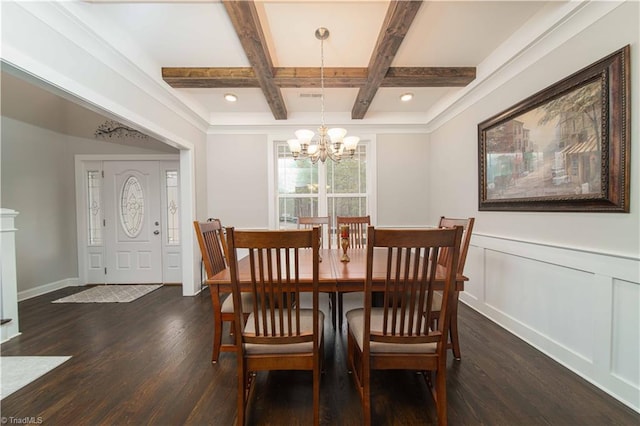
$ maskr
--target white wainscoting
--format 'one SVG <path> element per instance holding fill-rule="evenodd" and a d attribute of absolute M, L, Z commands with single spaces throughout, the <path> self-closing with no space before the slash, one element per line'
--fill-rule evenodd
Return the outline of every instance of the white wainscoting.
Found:
<path fill-rule="evenodd" d="M 489 236 L 473 234 L 464 273 L 470 278 L 460 300 L 640 413 L 640 259 L 603 253 L 599 253 Z"/>

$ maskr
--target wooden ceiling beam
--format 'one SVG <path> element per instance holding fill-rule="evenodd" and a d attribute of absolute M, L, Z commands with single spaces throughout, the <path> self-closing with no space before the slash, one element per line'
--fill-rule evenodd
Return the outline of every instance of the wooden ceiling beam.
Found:
<path fill-rule="evenodd" d="M 169 85 L 175 88 L 261 88 L 259 82 L 252 68 L 174 68 L 164 67 L 162 71 L 162 77 Z M 465 86 L 475 79 L 476 71 L 475 67 L 390 67 L 379 87 L 460 87 Z M 273 68 L 273 83 L 280 88 L 320 88 L 320 68 L 315 68 L 293 67 L 295 68 Z M 368 68 L 325 68 L 325 88 L 362 88 L 368 83 Z"/>
<path fill-rule="evenodd" d="M 423 1 L 405 1 L 393 0 L 390 4 L 369 63 L 367 84 L 359 90 L 355 103 L 352 109 L 352 119 L 363 119 L 379 87 L 387 73 L 395 56 L 415 17 Z"/>
<path fill-rule="evenodd" d="M 274 78 L 275 82 L 279 87 L 286 88 L 321 88 L 321 72 L 320 68 L 310 67 L 298 67 L 296 68 L 276 68 Z M 366 83 L 368 73 L 367 68 L 330 68 L 324 67 L 324 85 L 328 88 L 356 88 L 360 87 Z"/>
<path fill-rule="evenodd" d="M 198 68 L 176 67 L 162 67 L 162 79 L 172 87 L 177 88 L 257 88 L 261 87 L 253 69 L 248 67 L 234 68 Z"/>
<path fill-rule="evenodd" d="M 224 0 L 223 3 L 242 45 L 265 97 L 276 120 L 285 120 L 287 116 L 286 106 L 280 89 L 273 81 L 273 66 L 254 1 L 236 1 Z"/>
<path fill-rule="evenodd" d="M 166 67 L 161 69 L 164 81 L 174 88 L 256 88 L 261 87 L 255 72 L 252 68 L 206 68 Z M 273 84 L 280 88 L 311 88 L 320 87 L 320 68 L 305 67 L 273 68 Z M 363 86 L 367 79 L 367 68 L 325 68 L 325 86 L 332 88 L 358 88 Z"/>
<path fill-rule="evenodd" d="M 476 78 L 476 67 L 390 67 L 379 86 L 382 87 L 462 87 L 467 85 Z"/>

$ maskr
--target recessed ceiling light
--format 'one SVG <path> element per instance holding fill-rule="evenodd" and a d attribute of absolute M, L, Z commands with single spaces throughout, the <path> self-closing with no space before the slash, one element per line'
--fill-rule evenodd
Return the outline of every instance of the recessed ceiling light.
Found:
<path fill-rule="evenodd" d="M 410 101 L 413 97 L 413 93 L 405 93 L 400 96 L 401 101 L 405 102 Z"/>
<path fill-rule="evenodd" d="M 236 102 L 238 98 L 237 97 L 235 94 L 231 93 L 227 93 L 224 95 L 224 99 L 229 102 Z"/>

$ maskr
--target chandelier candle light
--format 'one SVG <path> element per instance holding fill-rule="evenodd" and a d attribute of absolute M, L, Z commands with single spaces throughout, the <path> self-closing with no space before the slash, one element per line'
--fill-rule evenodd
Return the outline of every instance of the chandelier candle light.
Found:
<path fill-rule="evenodd" d="M 304 159 L 309 158 L 314 165 L 319 159 L 323 164 L 328 158 L 338 163 L 346 154 L 351 158 L 355 153 L 359 137 L 355 136 L 346 136 L 347 130 L 343 128 L 333 128 L 329 129 L 325 126 L 324 117 L 324 48 L 323 50 L 324 42 L 329 36 L 329 30 L 323 27 L 319 27 L 315 32 L 315 37 L 321 41 L 321 65 L 320 69 L 321 89 L 321 124 L 318 130 L 317 138 L 314 140 L 315 134 L 313 131 L 305 129 L 295 131 L 296 139 L 289 139 L 287 142 L 294 159 Z"/>

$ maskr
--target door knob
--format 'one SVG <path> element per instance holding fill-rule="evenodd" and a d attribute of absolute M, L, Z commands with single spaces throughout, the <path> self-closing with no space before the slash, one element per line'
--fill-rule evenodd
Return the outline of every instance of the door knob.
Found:
<path fill-rule="evenodd" d="M 160 233 L 160 231 L 158 230 L 156 230 L 152 233 L 155 235 L 159 235 Z"/>

